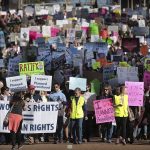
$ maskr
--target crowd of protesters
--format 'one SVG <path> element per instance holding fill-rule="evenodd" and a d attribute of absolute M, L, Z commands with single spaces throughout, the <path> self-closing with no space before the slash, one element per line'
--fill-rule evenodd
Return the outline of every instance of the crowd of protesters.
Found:
<path fill-rule="evenodd" d="M 9 127 L 10 133 L 0 133 L 0 143 L 3 144 L 12 142 L 12 150 L 15 150 L 16 144 L 18 144 L 18 149 L 22 148 L 22 144 L 25 143 L 32 144 L 42 142 L 49 142 L 53 137 L 54 141 L 54 144 L 61 143 L 68 143 L 81 144 L 86 141 L 91 142 L 93 137 L 99 137 L 103 142 L 120 144 L 120 142 L 125 146 L 127 142 L 131 144 L 141 139 L 146 140 L 150 138 L 150 86 L 145 88 L 144 103 L 143 107 L 137 106 L 128 106 L 128 97 L 125 85 L 123 84 L 118 84 L 115 88 L 107 82 L 100 81 L 103 82 L 98 92 L 98 94 L 91 91 L 91 86 L 90 81 L 88 82 L 85 93 L 81 89 L 77 87 L 74 91 L 69 89 L 68 77 L 65 79 L 65 68 L 70 69 L 71 73 L 71 76 L 78 77 L 83 77 L 78 67 L 65 63 L 57 68 L 63 77 L 63 82 L 53 81 L 53 90 L 50 92 L 40 91 L 35 91 L 35 87 L 31 85 L 29 79 L 28 88 L 26 91 L 13 93 L 6 85 L 5 79 L 8 74 L 8 70 L 7 66 L 10 58 L 14 58 L 19 55 L 23 55 L 24 62 L 35 62 L 37 57 L 34 52 L 29 56 L 27 49 L 31 48 L 34 42 L 30 39 L 30 42 L 25 41 L 25 46 L 20 46 L 21 40 L 20 42 L 19 35 L 16 41 L 11 42 L 11 33 L 19 34 L 22 27 L 49 25 L 49 21 L 56 22 L 55 15 L 51 21 L 51 15 L 46 15 L 38 17 L 28 16 L 23 12 L 21 16 L 19 12 L 11 13 L 7 11 L 6 15 L 0 15 L 0 28 L 4 33 L 6 46 L 1 45 L 0 58 L 4 60 L 4 66 L 0 73 L 1 82 L 0 83 L 0 100 L 10 102 L 11 114 L 9 120 Z M 50 102 L 53 101 L 57 101 L 59 105 L 56 134 L 31 134 L 21 135 L 22 117 L 22 111 L 26 109 L 28 102 L 38 103 L 43 102 Z M 104 24 L 100 26 L 106 26 L 115 23 L 127 25 L 128 29 L 125 31 L 119 30 L 119 34 L 116 43 L 112 33 L 108 33 L 106 40 L 111 40 L 111 44 L 109 44 L 109 50 L 105 58 L 108 63 L 112 63 L 111 57 L 114 55 L 122 55 L 122 61 L 127 63 L 130 66 L 138 67 L 138 73 L 139 81 L 142 82 L 145 69 L 144 60 L 148 55 L 148 50 L 146 55 L 137 50 L 133 52 L 123 52 L 121 43 L 120 41 L 124 38 L 133 38 L 134 36 L 131 29 L 135 26 L 138 26 L 138 20 L 130 20 L 130 17 L 126 13 L 127 21 L 122 23 L 120 17 L 112 21 L 110 17 L 115 14 L 108 12 L 104 15 L 102 15 Z M 105 99 L 110 97 L 113 101 L 113 104 L 116 122 L 111 122 L 96 124 L 93 102 L 95 100 Z M 67 48 L 72 44 L 76 47 L 82 46 L 89 41 L 89 36 L 82 38 L 81 42 L 77 39 L 72 42 L 68 42 L 65 31 L 62 28 L 58 34 L 66 37 L 65 43 Z M 92 68 L 84 57 L 83 64 L 83 70 L 87 70 L 93 72 Z M 149 43 L 145 40 L 149 37 L 144 34 L 144 42 L 140 43 L 138 49 L 145 45 L 149 48 Z M 53 55 L 57 50 L 57 43 L 50 45 L 50 51 Z M 145 26 L 149 25 L 148 17 L 140 16 L 145 22 Z M 51 71 L 45 73 L 49 75 L 52 74 L 53 76 L 55 71 L 52 65 Z M 94 72 L 102 73 L 103 66 L 94 70 Z M 67 12 L 62 12 L 63 18 L 69 18 Z M 94 51 L 93 53 L 95 58 L 99 56 Z M 116 70 L 114 67 L 114 74 L 116 74 Z M 76 20 L 73 26 L 77 25 Z M 93 96 L 89 97 L 92 92 Z M 115 64 L 117 68 L 119 64 Z"/>

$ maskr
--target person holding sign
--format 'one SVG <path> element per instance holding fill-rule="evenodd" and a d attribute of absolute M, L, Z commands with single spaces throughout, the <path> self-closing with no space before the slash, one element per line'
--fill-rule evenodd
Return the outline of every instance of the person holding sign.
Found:
<path fill-rule="evenodd" d="M 18 92 L 14 94 L 12 100 L 10 102 L 11 112 L 9 116 L 9 122 L 8 129 L 9 129 L 11 133 L 12 143 L 12 150 L 13 150 L 17 149 L 15 148 L 16 146 L 16 140 L 17 138 L 18 148 L 19 149 L 23 148 L 22 147 L 21 138 L 21 131 L 23 119 L 22 112 L 25 108 L 25 104 L 22 98 L 22 93 L 20 92 Z"/>
<path fill-rule="evenodd" d="M 85 100 L 83 96 L 81 94 L 81 90 L 80 88 L 76 88 L 75 91 L 75 97 L 74 95 L 71 99 L 71 105 L 70 103 L 71 109 L 70 117 L 71 121 L 71 125 L 73 137 L 73 143 L 76 144 L 77 144 L 76 139 L 76 134 L 78 137 L 78 144 L 82 144 L 82 126 L 84 115 L 86 120 L 88 119 L 87 116 L 86 109 Z"/>
<path fill-rule="evenodd" d="M 116 95 L 114 95 L 114 102 L 115 116 L 117 128 L 116 130 L 118 131 L 116 131 L 117 137 L 116 144 L 119 144 L 120 142 L 120 135 L 122 138 L 122 142 L 125 146 L 126 144 L 126 140 L 125 142 L 126 136 L 126 128 L 128 113 L 128 95 L 126 95 L 125 88 L 124 84 L 123 86 L 117 88 Z"/>
<path fill-rule="evenodd" d="M 112 122 L 109 122 L 105 123 L 100 124 L 100 126 L 99 126 L 101 130 L 102 134 L 102 141 L 105 142 L 111 143 L 112 134 L 113 130 L 112 132 L 113 128 L 112 127 Z M 105 85 L 103 89 L 102 95 L 100 99 L 105 99 L 109 98 L 113 99 L 113 96 L 111 90 L 111 86 L 107 85 Z"/>

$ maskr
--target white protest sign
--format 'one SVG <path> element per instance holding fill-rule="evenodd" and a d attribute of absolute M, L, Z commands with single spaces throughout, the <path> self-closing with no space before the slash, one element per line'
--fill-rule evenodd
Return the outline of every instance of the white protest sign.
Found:
<path fill-rule="evenodd" d="M 29 41 L 29 28 L 21 28 L 21 40 Z"/>
<path fill-rule="evenodd" d="M 8 88 L 9 87 L 10 90 L 13 91 L 20 91 L 28 89 L 27 88 L 27 84 L 26 75 L 24 75 L 20 76 L 10 77 L 6 78 L 6 83 Z"/>
<path fill-rule="evenodd" d="M 55 14 L 59 12 L 60 10 L 60 5 L 59 4 L 55 4 L 54 6 L 53 4 L 53 14 Z"/>
<path fill-rule="evenodd" d="M 56 25 L 62 27 L 64 27 L 62 26 L 69 23 L 69 21 L 67 20 L 56 20 Z"/>
<path fill-rule="evenodd" d="M 86 91 L 87 79 L 83 78 L 70 77 L 69 80 L 69 89 L 72 90 L 76 90 L 74 89 L 79 88 L 83 91 Z"/>
<path fill-rule="evenodd" d="M 126 80 L 127 81 L 133 81 L 138 82 L 139 81 L 138 74 L 138 68 L 136 67 L 117 67 L 118 82 L 120 84 L 124 84 Z"/>
<path fill-rule="evenodd" d="M 28 102 L 26 111 L 23 111 L 23 121 L 21 133 L 26 134 L 43 133 L 55 133 L 56 131 L 57 120 L 58 112 L 59 105 L 58 102 L 48 102 L 46 103 L 29 103 Z M 9 133 L 8 128 L 3 127 L 3 121 L 6 115 L 9 110 L 9 102 L 6 102 L 0 101 L 0 132 L 3 133 Z"/>
<path fill-rule="evenodd" d="M 3 68 L 4 66 L 4 60 L 2 59 L 0 59 L 0 68 Z"/>
<path fill-rule="evenodd" d="M 51 91 L 52 80 L 52 76 L 40 75 L 32 75 L 31 78 L 31 85 L 34 85 L 35 86 L 35 90 L 38 91 Z"/>
<path fill-rule="evenodd" d="M 145 27 L 145 20 L 138 20 L 138 23 L 139 27 Z"/>
<path fill-rule="evenodd" d="M 111 31 L 115 32 L 118 32 L 119 28 L 118 26 L 108 26 L 108 32 L 113 32 Z"/>
<path fill-rule="evenodd" d="M 139 38 L 140 43 L 144 43 L 145 41 L 145 40 L 144 36 L 136 36 L 136 38 Z"/>
<path fill-rule="evenodd" d="M 74 42 L 75 40 L 75 31 L 76 33 L 75 29 L 68 29 L 67 32 L 67 37 L 70 42 Z"/>
<path fill-rule="evenodd" d="M 42 26 L 42 31 L 43 37 L 51 37 L 51 27 L 49 26 Z"/>

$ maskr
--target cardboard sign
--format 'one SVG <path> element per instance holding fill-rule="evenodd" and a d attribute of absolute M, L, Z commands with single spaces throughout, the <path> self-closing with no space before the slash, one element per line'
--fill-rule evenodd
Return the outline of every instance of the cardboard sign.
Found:
<path fill-rule="evenodd" d="M 127 87 L 128 100 L 129 106 L 143 106 L 144 91 L 144 82 L 125 82 L 125 86 Z"/>
<path fill-rule="evenodd" d="M 124 38 L 122 39 L 122 43 L 123 51 L 126 52 L 139 52 L 140 49 L 138 48 L 140 47 L 139 38 Z"/>
<path fill-rule="evenodd" d="M 19 69 L 20 75 L 30 75 L 28 76 L 33 75 L 40 75 L 45 73 L 44 68 L 44 62 L 42 61 L 38 61 L 40 62 L 31 62 L 23 63 L 19 63 Z"/>
<path fill-rule="evenodd" d="M 19 91 L 23 91 L 27 89 L 27 84 L 26 75 L 24 75 L 20 76 L 10 77 L 6 78 L 6 83 L 8 88 L 9 87 L 10 90 L 14 92 Z"/>
<path fill-rule="evenodd" d="M 144 86 L 147 90 L 149 88 L 150 84 L 150 72 L 146 72 L 145 70 L 144 75 L 144 80 L 143 78 L 144 84 Z"/>
<path fill-rule="evenodd" d="M 83 91 L 86 91 L 87 79 L 83 78 L 70 77 L 69 80 L 69 90 L 76 90 L 74 89 L 79 88 Z"/>
<path fill-rule="evenodd" d="M 31 78 L 31 85 L 34 85 L 35 86 L 35 90 L 38 91 L 51 91 L 52 80 L 52 76 L 40 75 L 32 75 Z"/>
<path fill-rule="evenodd" d="M 103 99 L 101 100 L 95 100 L 94 103 L 94 107 L 96 119 L 96 122 L 97 124 L 102 123 L 111 122 L 115 121 L 114 110 L 113 106 L 112 99 Z"/>

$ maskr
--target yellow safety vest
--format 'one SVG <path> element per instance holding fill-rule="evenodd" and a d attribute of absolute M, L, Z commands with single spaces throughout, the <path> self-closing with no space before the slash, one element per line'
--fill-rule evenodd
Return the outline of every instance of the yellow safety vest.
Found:
<path fill-rule="evenodd" d="M 85 102 L 84 97 L 82 96 L 80 96 L 78 102 L 76 106 L 76 102 L 75 97 L 72 97 L 71 108 L 71 113 L 70 118 L 73 119 L 79 119 L 84 117 L 83 106 Z"/>
<path fill-rule="evenodd" d="M 124 95 L 123 97 L 123 101 L 121 100 L 121 96 L 119 95 L 120 96 L 115 95 L 114 97 L 115 111 L 115 116 L 118 117 L 128 117 L 128 95 Z M 122 104 L 122 106 L 117 106 L 120 104 Z"/>

